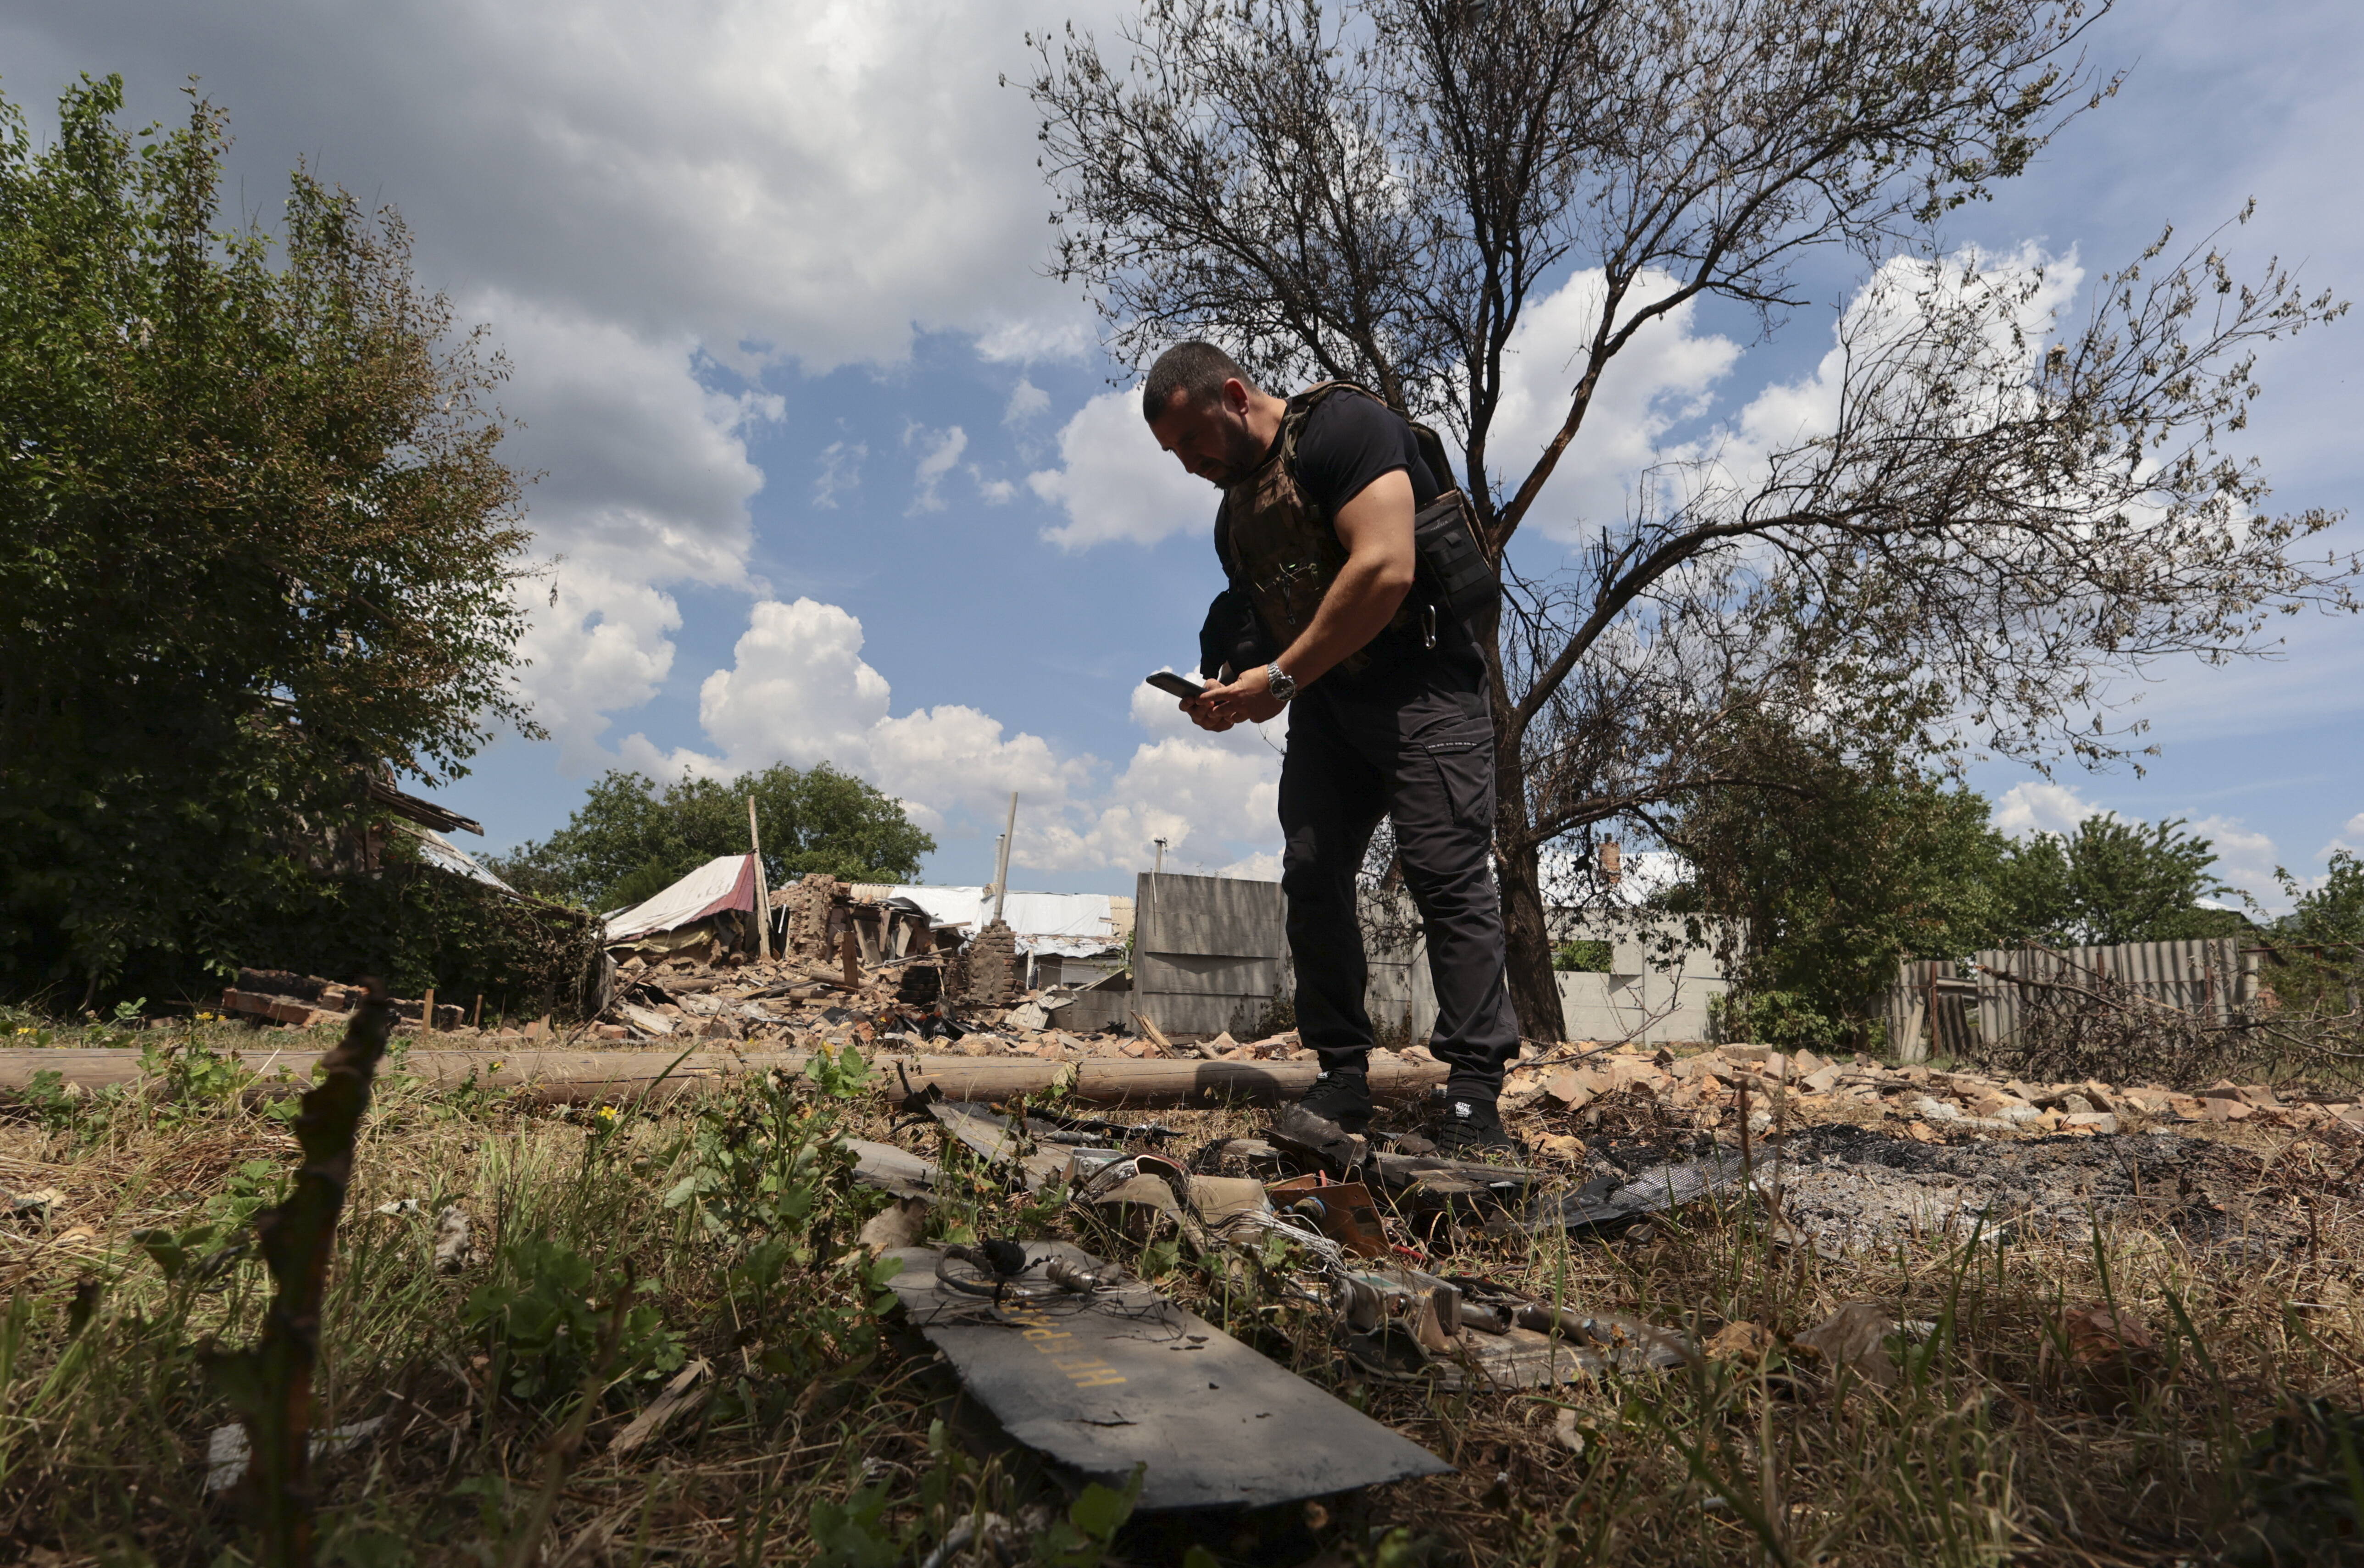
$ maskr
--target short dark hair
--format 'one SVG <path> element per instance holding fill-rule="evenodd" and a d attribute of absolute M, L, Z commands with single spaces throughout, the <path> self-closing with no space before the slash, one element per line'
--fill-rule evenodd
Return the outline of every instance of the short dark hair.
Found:
<path fill-rule="evenodd" d="M 1144 419 L 1154 422 L 1167 410 L 1176 392 L 1186 393 L 1195 404 L 1215 398 L 1227 380 L 1237 379 L 1254 389 L 1254 383 L 1228 353 L 1210 343 L 1192 339 L 1167 349 L 1152 365 L 1143 390 L 1143 409 Z"/>

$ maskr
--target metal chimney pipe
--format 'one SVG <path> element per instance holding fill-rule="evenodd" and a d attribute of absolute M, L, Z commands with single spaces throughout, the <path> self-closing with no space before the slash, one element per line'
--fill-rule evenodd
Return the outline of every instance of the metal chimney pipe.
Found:
<path fill-rule="evenodd" d="M 995 923 L 1002 920 L 1008 888 L 1008 872 L 1018 805 L 1018 794 L 1014 790 L 1011 794 L 1006 828 L 999 845 L 995 883 L 995 901 L 992 919 Z"/>

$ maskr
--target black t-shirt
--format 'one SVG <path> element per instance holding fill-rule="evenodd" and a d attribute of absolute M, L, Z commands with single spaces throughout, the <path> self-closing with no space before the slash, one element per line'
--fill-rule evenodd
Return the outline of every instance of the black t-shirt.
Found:
<path fill-rule="evenodd" d="M 1325 395 L 1307 417 L 1296 448 L 1294 475 L 1308 498 L 1330 518 L 1377 479 L 1399 469 L 1406 473 L 1412 487 L 1415 510 L 1429 505 L 1448 486 L 1428 468 L 1410 423 L 1377 399 L 1343 389 Z M 1448 666 L 1466 675 L 1483 671 L 1482 659 L 1467 633 L 1447 616 L 1438 627 L 1437 656 Z M 1227 651 L 1232 643 L 1202 630 L 1203 670 L 1210 676 L 1221 662 L 1243 669 L 1250 653 Z M 1260 647 L 1264 638 L 1243 605 L 1236 640 L 1259 642 L 1253 658 L 1271 658 L 1280 651 Z M 1391 667 L 1416 657 L 1421 645 L 1408 641 L 1383 663 Z M 1341 673 L 1327 678 L 1331 686 L 1355 687 L 1368 680 Z M 1383 638 L 1402 639 L 1404 633 L 1382 633 Z"/>
<path fill-rule="evenodd" d="M 1329 517 L 1384 474 L 1400 469 L 1407 473 L 1413 489 L 1415 510 L 1433 500 L 1445 487 L 1427 469 L 1410 423 L 1377 400 L 1341 389 L 1323 397 L 1307 418 L 1296 449 L 1295 477 L 1309 498 Z"/>

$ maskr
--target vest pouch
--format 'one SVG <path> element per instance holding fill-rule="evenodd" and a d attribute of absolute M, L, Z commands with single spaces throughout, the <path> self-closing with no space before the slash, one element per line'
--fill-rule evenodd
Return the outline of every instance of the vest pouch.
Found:
<path fill-rule="evenodd" d="M 1259 619 L 1251 597 L 1234 589 L 1227 589 L 1214 596 L 1199 632 L 1200 674 L 1210 681 L 1217 680 L 1226 665 L 1236 675 L 1272 662 L 1278 656 Z"/>
<path fill-rule="evenodd" d="M 1492 639 L 1499 625 L 1501 594 L 1499 575 L 1479 542 L 1464 494 L 1455 490 L 1444 493 L 1415 514 L 1414 524 L 1417 569 L 1432 600 L 1454 617 L 1480 646 Z"/>

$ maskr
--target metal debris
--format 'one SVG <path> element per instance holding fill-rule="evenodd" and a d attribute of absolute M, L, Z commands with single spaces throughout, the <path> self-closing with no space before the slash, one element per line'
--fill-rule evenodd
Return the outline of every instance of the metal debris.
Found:
<path fill-rule="evenodd" d="M 1606 1176 L 1566 1195 L 1539 1197 L 1525 1210 L 1524 1224 L 1530 1228 L 1615 1231 L 1643 1218 L 1665 1213 L 1741 1184 L 1745 1170 L 1738 1154 L 1721 1151 L 1700 1159 L 1660 1165 L 1623 1180 Z"/>
<path fill-rule="evenodd" d="M 938 1251 L 909 1248 L 892 1253 L 904 1266 L 890 1284 L 914 1324 L 950 1360 L 967 1390 L 1017 1440 L 1082 1478 L 1121 1487 L 1137 1463 L 1146 1467 L 1139 1507 L 1144 1511 L 1219 1506 L 1263 1507 L 1450 1471 L 1450 1465 L 1131 1280 L 1086 1294 L 1027 1278 L 1020 1299 L 998 1302 L 940 1281 Z M 1107 1265 L 1064 1242 L 1030 1243 L 1030 1265 L 1057 1261 L 1099 1278 Z"/>
<path fill-rule="evenodd" d="M 888 1192 L 900 1198 L 923 1198 L 932 1195 L 939 1173 L 936 1164 L 895 1146 L 862 1140 L 847 1140 L 847 1147 L 857 1155 L 856 1180 Z"/>

